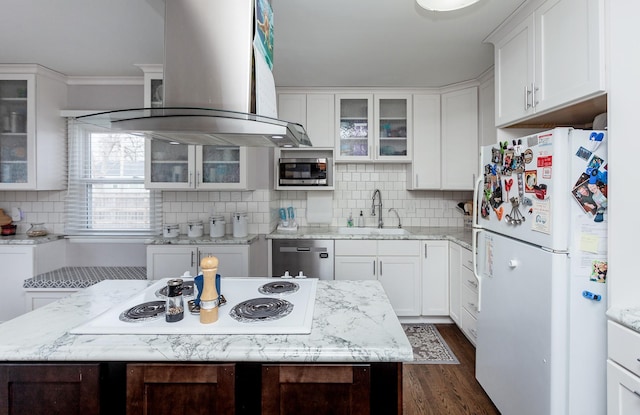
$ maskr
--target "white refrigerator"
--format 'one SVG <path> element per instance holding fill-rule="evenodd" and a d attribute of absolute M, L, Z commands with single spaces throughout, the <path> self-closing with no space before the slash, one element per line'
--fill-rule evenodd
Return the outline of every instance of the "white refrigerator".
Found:
<path fill-rule="evenodd" d="M 606 413 L 606 355 L 607 187 L 607 137 L 605 132 L 558 128 L 485 147 L 481 151 L 481 176 L 476 185 L 474 231 L 475 272 L 479 282 L 479 312 L 477 324 L 476 377 L 502 415 L 600 415 Z"/>

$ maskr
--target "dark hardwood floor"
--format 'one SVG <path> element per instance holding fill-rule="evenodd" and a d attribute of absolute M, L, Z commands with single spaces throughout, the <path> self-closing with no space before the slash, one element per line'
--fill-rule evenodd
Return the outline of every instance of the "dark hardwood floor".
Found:
<path fill-rule="evenodd" d="M 403 415 L 444 415 L 471 414 L 475 415 L 484 414 L 499 415 L 499 412 L 475 379 L 475 349 L 456 325 L 452 324 L 435 324 L 438 330 L 460 362 L 456 365 L 448 364 L 403 364 Z"/>

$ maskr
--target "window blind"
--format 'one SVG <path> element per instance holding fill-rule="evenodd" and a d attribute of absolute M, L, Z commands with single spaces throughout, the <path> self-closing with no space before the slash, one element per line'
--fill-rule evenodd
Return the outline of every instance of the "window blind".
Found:
<path fill-rule="evenodd" d="M 71 235 L 153 235 L 161 233 L 162 219 L 162 202 L 161 191 L 144 189 L 144 137 L 130 134 L 102 131 L 97 128 L 78 124 L 70 118 L 68 127 L 69 135 L 69 152 L 68 191 L 66 201 L 66 234 Z"/>

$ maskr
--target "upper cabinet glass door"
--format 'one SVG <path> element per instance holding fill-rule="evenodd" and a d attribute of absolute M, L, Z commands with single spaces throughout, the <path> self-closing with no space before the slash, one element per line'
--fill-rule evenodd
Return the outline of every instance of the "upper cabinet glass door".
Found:
<path fill-rule="evenodd" d="M 15 183 L 28 183 L 28 171 L 28 133 L 27 129 L 28 121 L 28 81 L 24 79 L 0 80 L 0 183 L 6 184 Z"/>
<path fill-rule="evenodd" d="M 376 98 L 376 114 L 378 139 L 376 159 L 393 158 L 405 158 L 408 154 L 408 98 Z"/>
<path fill-rule="evenodd" d="M 147 151 L 146 156 L 148 160 L 146 163 L 148 169 L 145 178 L 145 186 L 148 188 L 190 188 L 194 186 L 193 167 L 193 150 L 192 146 L 181 144 L 169 144 L 171 143 L 155 140 L 149 140 L 146 147 Z"/>
<path fill-rule="evenodd" d="M 202 155 L 202 177 L 201 182 L 204 188 L 208 184 L 239 184 L 241 179 L 240 169 L 241 157 L 240 147 L 232 147 L 210 146 L 205 145 L 201 147 Z"/>
<path fill-rule="evenodd" d="M 372 95 L 336 95 L 336 99 L 338 119 L 338 137 L 336 150 L 338 159 L 347 160 L 370 159 L 371 151 L 371 143 L 373 139 L 372 118 Z"/>

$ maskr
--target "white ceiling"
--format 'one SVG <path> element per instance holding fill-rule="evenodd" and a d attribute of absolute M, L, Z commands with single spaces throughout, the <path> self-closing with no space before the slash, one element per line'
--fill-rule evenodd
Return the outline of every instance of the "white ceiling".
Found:
<path fill-rule="evenodd" d="M 484 38 L 526 0 L 485 0 L 463 11 L 435 13 L 426 11 L 417 6 L 414 0 L 271 0 L 274 13 L 274 74 L 277 86 L 380 87 L 437 87 L 477 78 L 493 65 L 493 46 L 482 42 Z M 0 0 L 0 63 L 37 63 L 70 76 L 140 76 L 141 72 L 134 64 L 163 63 L 163 28 L 164 0 Z"/>

